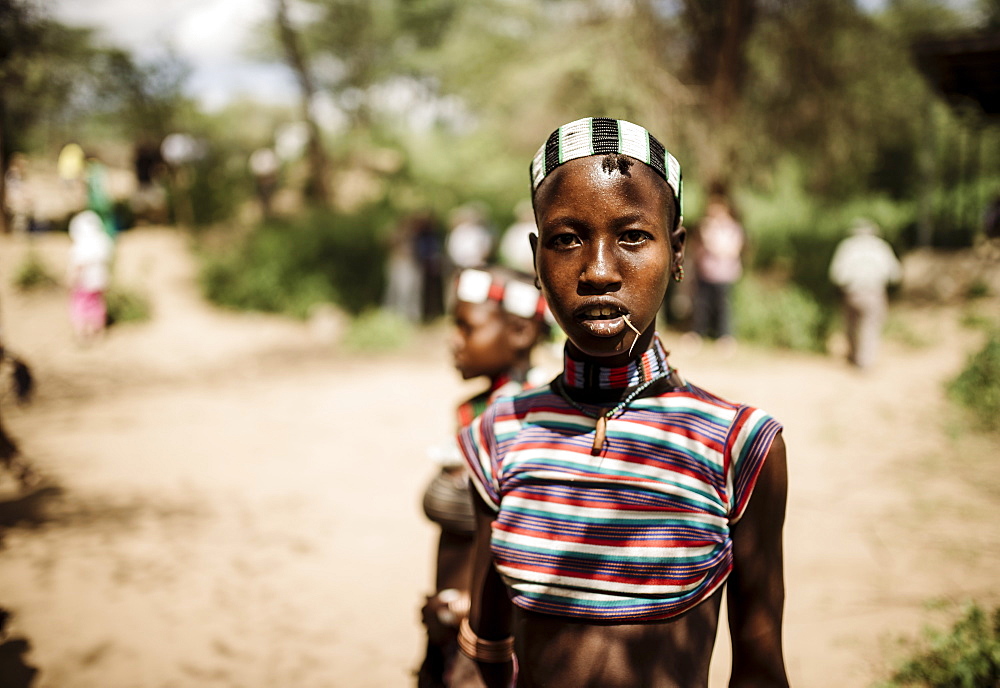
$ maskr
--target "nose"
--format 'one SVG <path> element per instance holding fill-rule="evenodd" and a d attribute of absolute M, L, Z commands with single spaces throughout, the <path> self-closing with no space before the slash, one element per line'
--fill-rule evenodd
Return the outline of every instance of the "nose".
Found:
<path fill-rule="evenodd" d="M 600 294 L 618 291 L 621 285 L 621 278 L 620 269 L 612 246 L 609 242 L 597 241 L 592 244 L 591 250 L 586 257 L 586 261 L 579 279 L 582 294 Z"/>

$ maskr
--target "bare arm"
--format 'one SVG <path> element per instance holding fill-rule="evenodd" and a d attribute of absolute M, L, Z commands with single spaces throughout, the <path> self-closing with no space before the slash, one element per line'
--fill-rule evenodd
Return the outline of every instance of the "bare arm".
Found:
<path fill-rule="evenodd" d="M 476 513 L 476 532 L 473 556 L 473 568 L 471 590 L 470 626 L 477 635 L 485 640 L 499 640 L 509 637 L 512 631 L 511 616 L 512 607 L 505 586 L 494 565 L 490 548 L 491 528 L 497 514 L 490 510 L 476 491 L 471 489 Z M 487 688 L 509 688 L 512 682 L 513 662 L 499 663 L 476 662 Z"/>
<path fill-rule="evenodd" d="M 728 613 L 733 655 L 730 688 L 753 687 L 786 688 L 788 684 L 782 652 L 782 621 L 784 598 L 782 536 L 787 494 L 787 468 L 785 447 L 782 435 L 778 433 L 773 442 L 743 516 L 732 528 L 734 567 L 728 582 Z"/>

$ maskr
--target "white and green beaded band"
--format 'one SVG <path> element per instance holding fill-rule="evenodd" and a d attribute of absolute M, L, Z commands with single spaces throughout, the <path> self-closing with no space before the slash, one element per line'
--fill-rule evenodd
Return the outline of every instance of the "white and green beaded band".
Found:
<path fill-rule="evenodd" d="M 641 126 L 622 120 L 597 117 L 587 117 L 561 126 L 551 134 L 535 155 L 530 166 L 532 190 L 536 190 L 546 176 L 561 164 L 573 159 L 595 155 L 622 154 L 636 159 L 648 165 L 667 182 L 676 197 L 679 211 L 683 214 L 682 195 L 683 184 L 680 164 L 657 139 Z"/>

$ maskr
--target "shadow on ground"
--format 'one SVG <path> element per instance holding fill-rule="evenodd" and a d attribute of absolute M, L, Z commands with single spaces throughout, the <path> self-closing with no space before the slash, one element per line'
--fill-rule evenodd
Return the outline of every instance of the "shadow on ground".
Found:
<path fill-rule="evenodd" d="M 39 672 L 36 668 L 26 663 L 25 656 L 30 651 L 30 644 L 28 640 L 21 638 L 13 638 L 0 644 L 0 688 L 31 688 Z M 6 610 L 0 609 L 0 615 L 7 616 Z"/>
<path fill-rule="evenodd" d="M 48 503 L 62 495 L 64 491 L 58 485 L 45 485 L 10 499 L 0 500 L 0 535 L 5 528 L 18 527 L 37 527 L 52 519 L 45 508 Z"/>
<path fill-rule="evenodd" d="M 22 637 L 10 637 L 10 612 L 0 606 L 0 688 L 31 688 L 38 674 L 38 669 L 27 663 L 26 656 L 31 648 L 30 641 Z M 50 485 L 38 488 L 10 499 L 0 500 L 0 544 L 2 544 L 3 529 L 13 527 L 38 527 L 50 519 L 46 514 L 45 505 L 62 494 L 62 489 L 57 486 Z"/>

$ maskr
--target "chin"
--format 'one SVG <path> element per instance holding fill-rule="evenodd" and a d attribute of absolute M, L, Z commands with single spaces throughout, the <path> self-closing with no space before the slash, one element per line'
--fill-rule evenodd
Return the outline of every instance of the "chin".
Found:
<path fill-rule="evenodd" d="M 614 358 L 628 354 L 628 347 L 624 335 L 610 338 L 582 337 L 568 337 L 573 346 L 579 354 L 590 358 L 601 359 Z"/>

